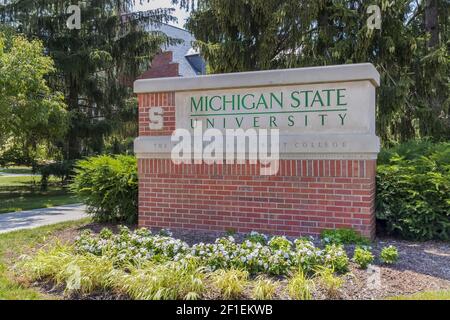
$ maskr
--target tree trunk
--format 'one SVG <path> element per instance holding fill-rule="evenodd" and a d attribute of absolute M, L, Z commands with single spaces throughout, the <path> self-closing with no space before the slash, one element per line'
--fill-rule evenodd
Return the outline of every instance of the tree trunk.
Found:
<path fill-rule="evenodd" d="M 325 58 L 329 58 L 329 50 L 328 52 L 330 42 L 332 42 L 331 23 L 329 15 L 329 11 L 333 4 L 331 0 L 326 0 L 323 5 L 319 12 L 318 17 L 318 26 L 319 36 L 317 44 L 317 53 Z"/>
<path fill-rule="evenodd" d="M 439 32 L 438 9 L 438 0 L 426 0 L 425 7 L 425 28 L 426 32 L 430 34 L 430 38 L 428 42 L 428 47 L 435 47 L 439 42 Z"/>
<path fill-rule="evenodd" d="M 67 143 L 66 158 L 67 160 L 71 160 L 80 158 L 81 153 L 80 152 L 80 142 L 78 136 L 78 131 L 76 122 L 78 121 L 78 117 L 75 115 L 78 110 L 78 91 L 75 84 L 72 83 L 69 89 L 68 104 L 68 108 L 70 113 L 72 113 L 66 139 L 67 139 Z"/>

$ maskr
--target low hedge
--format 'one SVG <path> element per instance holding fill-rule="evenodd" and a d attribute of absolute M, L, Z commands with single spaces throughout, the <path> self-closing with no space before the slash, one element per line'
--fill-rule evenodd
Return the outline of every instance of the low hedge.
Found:
<path fill-rule="evenodd" d="M 107 222 L 120 222 L 133 223 L 137 221 L 138 199 L 137 161 L 135 157 L 122 155 L 116 156 L 108 156 L 104 155 L 89 158 L 78 161 L 76 165 L 74 180 L 70 186 L 71 190 L 84 200 L 88 207 L 88 212 L 91 213 L 96 221 Z"/>
<path fill-rule="evenodd" d="M 433 143 L 426 141 L 412 141 L 381 152 L 377 172 L 377 195 L 376 199 L 377 209 L 377 219 L 385 225 L 388 233 L 399 235 L 404 238 L 416 240 L 426 240 L 435 239 L 448 240 L 450 236 L 450 143 Z"/>

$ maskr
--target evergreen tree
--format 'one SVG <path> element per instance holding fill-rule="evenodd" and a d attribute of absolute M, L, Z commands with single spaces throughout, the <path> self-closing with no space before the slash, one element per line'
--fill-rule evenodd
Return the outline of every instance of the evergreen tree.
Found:
<path fill-rule="evenodd" d="M 197 38 L 197 45 L 209 63 L 209 70 L 214 73 L 354 63 L 372 62 L 381 74 L 381 87 L 378 91 L 377 124 L 379 134 L 385 143 L 419 137 L 429 136 L 438 139 L 450 138 L 449 55 L 449 28 L 450 6 L 448 0 L 398 0 L 394 1 L 382 0 L 367 1 L 329 0 L 202 0 L 190 1 L 175 1 L 186 8 L 195 5 L 186 26 Z M 367 21 L 370 16 L 367 12 L 369 5 L 378 5 L 381 10 L 381 30 L 368 28 Z"/>
<path fill-rule="evenodd" d="M 102 151 L 105 136 L 112 132 L 114 126 L 120 124 L 123 116 L 137 120 L 131 85 L 138 75 L 142 73 L 162 44 L 175 41 L 158 32 L 147 32 L 145 26 L 173 20 L 172 9 L 160 9 L 137 13 L 131 13 L 134 0 L 86 0 L 79 3 L 81 7 L 81 29 L 68 29 L 67 22 L 75 12 L 68 11 L 69 1 L 59 0 L 7 0 L 5 5 L 0 5 L 0 16 L 1 22 L 12 26 L 19 32 L 31 38 L 37 37 L 42 40 L 49 55 L 54 59 L 57 73 L 48 80 L 53 88 L 63 92 L 68 106 L 70 125 L 67 135 L 61 139 L 60 144 L 66 159 L 72 159 L 88 154 Z"/>

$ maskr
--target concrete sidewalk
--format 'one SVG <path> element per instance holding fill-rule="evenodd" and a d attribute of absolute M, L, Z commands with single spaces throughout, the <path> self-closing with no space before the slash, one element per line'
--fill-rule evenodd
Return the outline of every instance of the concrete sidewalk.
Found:
<path fill-rule="evenodd" d="M 4 233 L 22 229 L 26 229 L 68 221 L 77 220 L 88 217 L 85 206 L 81 204 L 72 204 L 70 205 L 66 205 L 25 211 L 0 214 L 0 233 Z"/>

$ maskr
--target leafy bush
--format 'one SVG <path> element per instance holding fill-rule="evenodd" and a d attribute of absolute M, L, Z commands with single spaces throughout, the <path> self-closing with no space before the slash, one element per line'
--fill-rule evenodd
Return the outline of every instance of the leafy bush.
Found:
<path fill-rule="evenodd" d="M 322 241 L 326 244 L 338 244 L 336 245 L 353 244 L 365 245 L 370 242 L 368 239 L 362 236 L 356 231 L 352 229 L 340 228 L 342 229 L 326 230 L 321 231 L 321 237 Z"/>
<path fill-rule="evenodd" d="M 353 261 L 358 264 L 358 266 L 362 269 L 367 269 L 368 265 L 374 261 L 374 257 L 369 248 L 361 247 L 356 247 L 354 251 Z"/>
<path fill-rule="evenodd" d="M 427 142 L 421 143 L 409 143 L 384 152 L 383 157 L 379 160 L 382 164 L 378 166 L 377 179 L 377 217 L 379 221 L 386 225 L 387 233 L 398 234 L 405 238 L 418 240 L 441 239 L 445 240 L 450 239 L 450 143 L 431 144 Z"/>
<path fill-rule="evenodd" d="M 292 245 L 291 241 L 290 241 L 284 236 L 274 236 L 276 237 L 272 237 L 268 243 L 269 247 L 275 250 L 290 250 L 290 249 Z"/>
<path fill-rule="evenodd" d="M 74 181 L 71 185 L 71 190 L 81 197 L 87 205 L 89 211 L 93 216 L 95 220 L 104 222 L 115 221 L 124 221 L 131 224 L 137 220 L 138 196 L 137 162 L 133 156 L 126 156 L 120 155 L 115 157 L 109 156 L 100 156 L 88 158 L 77 162 Z"/>
<path fill-rule="evenodd" d="M 398 252 L 397 248 L 391 245 L 387 247 L 385 247 L 383 248 L 380 254 L 380 258 L 383 263 L 387 264 L 391 264 L 395 263 L 398 259 Z"/>
<path fill-rule="evenodd" d="M 324 251 L 314 246 L 313 242 L 302 238 L 295 240 L 296 253 L 295 258 L 296 260 L 295 265 L 299 266 L 303 270 L 308 273 L 312 273 L 318 265 L 322 264 L 324 260 Z"/>
<path fill-rule="evenodd" d="M 347 255 L 342 245 L 337 245 L 334 244 L 325 246 L 323 261 L 323 265 L 340 273 L 344 273 L 348 271 L 349 260 Z"/>

